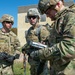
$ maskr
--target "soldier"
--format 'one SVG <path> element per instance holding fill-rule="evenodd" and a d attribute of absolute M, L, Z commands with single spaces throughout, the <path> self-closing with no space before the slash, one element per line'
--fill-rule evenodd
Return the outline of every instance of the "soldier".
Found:
<path fill-rule="evenodd" d="M 22 51 L 24 51 L 25 50 L 26 54 L 28 54 L 28 61 L 30 65 L 30 73 L 31 75 L 41 75 L 42 74 L 42 75 L 48 75 L 45 73 L 46 71 L 42 72 L 41 74 L 37 74 L 37 67 L 39 71 L 44 69 L 43 68 L 41 68 L 42 65 L 44 67 L 44 65 L 45 65 L 46 61 L 42 61 L 41 65 L 39 66 L 39 65 L 41 61 L 39 59 L 35 61 L 35 60 L 32 59 L 30 56 L 30 52 L 35 51 L 37 49 L 33 47 L 29 47 L 29 49 L 27 50 L 27 46 L 29 46 L 29 45 L 27 45 L 29 43 L 29 41 L 33 41 L 33 42 L 39 42 L 44 44 L 48 44 L 48 40 L 47 39 L 49 39 L 47 38 L 49 36 L 49 31 L 46 28 L 46 27 L 39 24 L 40 15 L 38 11 L 37 8 L 31 8 L 28 10 L 28 12 L 27 12 L 27 18 L 28 18 L 29 22 L 31 24 L 31 27 L 28 30 L 26 35 L 26 41 L 27 41 L 26 45 L 23 47 Z M 25 49 L 23 50 L 23 49 Z M 39 68 L 38 67 L 39 66 Z M 39 69 L 41 69 L 39 70 Z"/>
<path fill-rule="evenodd" d="M 47 17 L 51 18 L 52 21 L 54 21 L 53 26 L 53 28 L 50 33 L 51 33 L 49 38 L 49 42 L 50 41 L 52 45 L 51 47 L 46 47 L 48 48 L 41 49 L 37 51 L 32 52 L 30 55 L 33 59 L 39 59 L 37 58 L 43 59 L 50 60 L 51 64 L 50 62 L 51 69 L 54 68 L 54 72 L 53 73 L 55 73 L 50 75 L 75 75 L 75 10 L 73 9 L 67 8 L 69 7 L 64 6 L 64 0 L 39 0 L 38 7 L 40 11 L 42 14 L 46 14 L 47 16 Z M 49 72 L 51 73 L 53 72 Z"/>
<path fill-rule="evenodd" d="M 10 30 L 12 26 L 14 23 L 14 19 L 11 15 L 5 14 L 4 14 L 0 20 L 0 22 L 1 22 L 3 27 L 0 29 L 0 75 L 14 75 L 13 70 L 13 63 L 16 58 L 16 56 L 19 57 L 19 54 L 16 54 L 16 50 L 19 50 L 20 48 L 20 42 L 18 40 L 16 35 L 11 31 Z"/>

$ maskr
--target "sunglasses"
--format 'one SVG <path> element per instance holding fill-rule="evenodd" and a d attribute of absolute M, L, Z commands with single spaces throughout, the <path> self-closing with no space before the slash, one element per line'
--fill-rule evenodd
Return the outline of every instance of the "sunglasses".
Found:
<path fill-rule="evenodd" d="M 13 26 L 13 22 L 11 21 L 4 21 L 9 24 L 11 23 Z"/>
<path fill-rule="evenodd" d="M 28 20 L 29 19 L 33 18 L 34 19 L 38 17 L 36 16 L 28 16 Z"/>

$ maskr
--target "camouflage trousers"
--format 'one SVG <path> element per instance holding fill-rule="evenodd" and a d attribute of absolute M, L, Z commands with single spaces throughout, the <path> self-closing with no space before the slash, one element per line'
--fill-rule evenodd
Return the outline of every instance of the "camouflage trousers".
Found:
<path fill-rule="evenodd" d="M 8 66 L 5 64 L 0 63 L 0 75 L 14 75 L 13 72 L 12 65 Z"/>
<path fill-rule="evenodd" d="M 37 70 L 39 63 L 39 61 L 34 61 L 32 58 L 28 57 L 28 62 L 30 66 L 30 75 L 37 75 Z"/>

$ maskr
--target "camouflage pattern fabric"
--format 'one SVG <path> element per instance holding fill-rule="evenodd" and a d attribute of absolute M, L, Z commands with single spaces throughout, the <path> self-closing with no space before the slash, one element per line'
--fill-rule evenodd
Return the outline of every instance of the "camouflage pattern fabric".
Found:
<path fill-rule="evenodd" d="M 26 36 L 27 43 L 29 41 L 40 42 L 45 41 L 45 43 L 49 41 L 47 41 L 47 37 L 48 37 L 50 33 L 49 32 L 46 28 L 47 27 L 41 26 L 36 27 L 38 28 L 33 29 L 33 27 L 30 27 Z M 30 70 L 31 74 L 32 75 L 36 75 L 38 66 L 40 62 L 40 60 L 37 61 L 33 60 L 29 55 L 28 61 L 31 66 Z M 30 47 L 31 50 L 35 51 L 35 48 L 31 49 Z M 47 75 L 44 73 L 42 74 L 40 75 Z M 26 47 L 28 48 L 27 44 Z"/>
<path fill-rule="evenodd" d="M 12 66 L 8 66 L 4 68 L 5 65 L 2 66 L 0 66 L 0 75 L 14 75 L 12 69 L 11 70 Z M 4 69 L 3 68 L 4 68 Z"/>
<path fill-rule="evenodd" d="M 58 1 L 61 1 L 59 0 L 39 0 L 38 7 L 39 12 L 42 14 L 44 14 L 49 7 L 53 5 L 56 5 Z"/>
<path fill-rule="evenodd" d="M 16 35 L 11 31 L 9 33 L 4 33 L 0 30 L 0 52 L 5 52 L 8 53 L 8 54 L 13 55 L 14 55 L 16 50 L 20 50 L 20 43 L 17 38 Z M 3 72 L 3 75 L 14 75 L 12 74 L 13 72 L 11 73 L 9 72 L 10 70 L 12 71 L 12 66 L 13 64 L 11 65 L 11 63 L 6 62 L 4 59 L 3 61 L 0 61 L 0 72 Z M 6 74 L 6 73 L 10 73 L 10 74 Z M 7 70 L 7 69 L 10 69 L 10 70 Z M 0 73 L 0 75 L 2 74 Z M 5 73 L 5 74 L 4 74 Z"/>
<path fill-rule="evenodd" d="M 30 27 L 28 31 L 28 34 L 26 36 L 27 41 L 30 40 L 35 42 L 39 42 L 47 40 L 50 33 L 49 32 L 46 28 L 47 27 L 41 26 L 39 26 L 35 29 L 32 28 L 34 27 Z M 39 31 L 37 30 L 40 29 Z"/>
<path fill-rule="evenodd" d="M 5 14 L 1 17 L 0 21 L 1 23 L 5 21 L 9 21 L 13 23 L 11 24 L 14 24 L 14 17 L 10 15 L 6 14 Z"/>
<path fill-rule="evenodd" d="M 60 12 L 57 13 L 55 22 L 53 24 L 53 28 L 51 32 L 50 32 L 51 34 L 49 40 L 52 44 L 52 46 L 48 48 L 41 49 L 37 51 L 35 51 L 35 55 L 33 51 L 31 54 L 31 56 L 36 59 L 36 58 L 47 59 L 45 60 L 50 60 L 51 65 L 54 69 L 55 70 L 55 74 L 52 75 L 75 75 L 75 18 L 74 14 L 75 15 L 74 11 L 70 9 L 65 7 L 65 9 Z"/>

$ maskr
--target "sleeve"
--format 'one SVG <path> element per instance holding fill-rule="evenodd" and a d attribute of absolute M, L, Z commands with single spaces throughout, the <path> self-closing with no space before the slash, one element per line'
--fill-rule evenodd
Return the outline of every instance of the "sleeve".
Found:
<path fill-rule="evenodd" d="M 71 13 L 68 13 L 65 17 L 64 22 L 65 20 L 65 26 L 63 30 L 63 36 L 61 41 L 55 44 L 51 47 L 49 48 L 45 48 L 38 51 L 38 54 L 41 59 L 49 59 L 53 57 L 54 58 L 58 59 L 57 56 L 60 58 L 64 59 L 65 58 L 69 59 L 70 60 L 74 58 L 75 58 L 75 15 L 74 17 L 75 13 L 69 12 Z M 59 39 L 61 39 L 60 37 Z"/>

